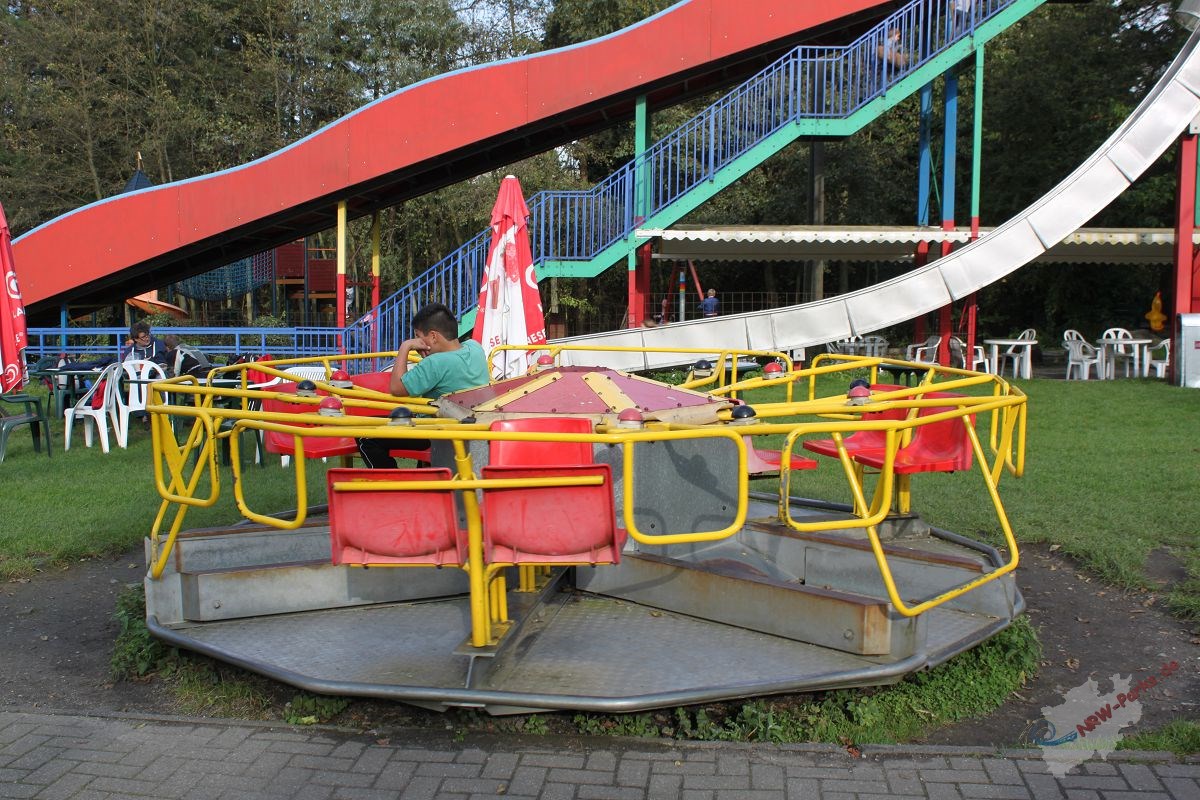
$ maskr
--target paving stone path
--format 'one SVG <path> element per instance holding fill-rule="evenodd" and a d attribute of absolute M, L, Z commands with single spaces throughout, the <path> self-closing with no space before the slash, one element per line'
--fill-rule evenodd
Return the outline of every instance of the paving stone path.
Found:
<path fill-rule="evenodd" d="M 865 747 L 859 759 L 835 747 L 670 743 L 607 739 L 490 739 L 422 744 L 424 732 L 405 733 L 405 740 L 376 738 L 342 731 L 164 717 L 105 716 L 0 712 L 0 798 L 178 798 L 204 800 L 283 797 L 292 800 L 469 800 L 531 798 L 542 800 L 613 800 L 643 798 L 690 800 L 771 800 L 817 798 L 824 800 L 1027 798 L 1034 800 L 1200 800 L 1200 759 L 1178 760 L 1165 753 L 1112 753 L 1107 761 L 1090 761 L 1060 780 L 1049 772 L 1038 751 L 979 752 L 968 748 Z"/>

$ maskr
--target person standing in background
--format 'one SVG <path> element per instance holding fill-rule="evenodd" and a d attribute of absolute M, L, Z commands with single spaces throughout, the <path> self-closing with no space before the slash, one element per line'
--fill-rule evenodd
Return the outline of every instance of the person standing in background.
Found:
<path fill-rule="evenodd" d="M 719 306 L 720 302 L 717 296 L 716 290 L 710 288 L 705 299 L 700 302 L 700 310 L 703 317 L 716 317 L 719 313 Z"/>

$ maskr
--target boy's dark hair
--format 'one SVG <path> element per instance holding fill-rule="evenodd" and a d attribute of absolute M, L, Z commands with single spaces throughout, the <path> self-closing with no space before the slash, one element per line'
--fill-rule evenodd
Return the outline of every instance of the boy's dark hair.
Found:
<path fill-rule="evenodd" d="M 169 349 L 175 349 L 180 343 L 179 337 L 175 334 L 167 334 L 163 339 L 164 346 Z"/>
<path fill-rule="evenodd" d="M 413 319 L 413 329 L 426 333 L 436 331 L 446 338 L 451 340 L 458 339 L 458 322 L 454 315 L 447 306 L 441 303 L 431 303 L 418 310 Z"/>
<path fill-rule="evenodd" d="M 143 321 L 138 321 L 133 324 L 130 329 L 130 334 L 131 338 L 136 338 L 141 332 L 150 333 L 151 329 L 149 324 Z"/>

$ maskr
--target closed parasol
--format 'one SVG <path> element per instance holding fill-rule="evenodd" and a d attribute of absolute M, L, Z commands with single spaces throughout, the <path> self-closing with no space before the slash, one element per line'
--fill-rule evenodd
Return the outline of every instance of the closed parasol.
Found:
<path fill-rule="evenodd" d="M 510 174 L 502 181 L 491 219 L 492 237 L 488 260 L 482 282 L 473 336 L 489 354 L 497 346 L 546 343 L 545 322 L 532 257 L 527 224 L 529 214 L 518 179 Z M 523 374 L 534 361 L 536 351 L 505 351 L 494 359 L 492 373 L 494 378 L 501 379 Z"/>
<path fill-rule="evenodd" d="M 9 228 L 2 206 L 0 206 L 0 273 L 3 277 L 3 289 L 0 293 L 0 392 L 5 392 L 22 387 L 27 378 L 24 350 L 27 344 L 25 313 L 17 281 Z"/>

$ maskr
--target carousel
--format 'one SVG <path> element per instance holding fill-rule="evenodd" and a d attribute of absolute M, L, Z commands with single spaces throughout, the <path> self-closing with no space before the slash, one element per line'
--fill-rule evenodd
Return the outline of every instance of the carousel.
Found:
<path fill-rule="evenodd" d="M 653 354 L 678 368 L 646 376 L 603 366 L 606 353 L 543 343 L 537 365 L 526 374 L 432 401 L 386 395 L 386 377 L 369 371 L 382 355 L 242 364 L 152 385 L 150 403 L 160 508 L 146 542 L 147 622 L 155 637 L 314 692 L 391 699 L 434 709 L 473 707 L 495 714 L 561 709 L 620 712 L 761 695 L 891 683 L 972 647 L 1010 624 L 1024 607 L 1014 580 L 1018 549 L 1000 497 L 1000 479 L 1023 471 L 1026 397 L 999 376 L 875 357 L 821 356 L 801 370 L 782 352 L 687 350 Z M 918 513 L 921 491 L 938 483 L 960 504 L 979 504 L 994 513 L 996 547 L 941 528 Z M 295 488 L 293 509 L 252 508 L 255 482 L 278 478 L 284 457 Z M 356 438 L 390 438 L 403 466 L 389 471 L 355 467 Z M 230 490 L 244 520 L 228 527 L 189 529 L 188 509 L 213 505 Z M 891 382 L 890 374 L 916 374 L 912 387 Z"/>

